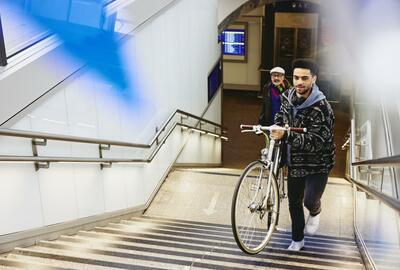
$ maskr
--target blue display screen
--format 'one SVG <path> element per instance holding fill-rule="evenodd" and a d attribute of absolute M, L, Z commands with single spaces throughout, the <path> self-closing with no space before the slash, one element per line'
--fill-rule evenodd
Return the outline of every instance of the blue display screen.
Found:
<path fill-rule="evenodd" d="M 214 67 L 213 68 L 208 77 L 208 101 L 209 103 L 217 91 L 220 86 L 222 82 L 222 70 L 221 61 L 218 61 Z"/>
<path fill-rule="evenodd" d="M 245 30 L 235 29 L 229 29 L 222 32 L 222 40 L 223 54 L 232 55 L 236 55 L 245 56 Z"/>

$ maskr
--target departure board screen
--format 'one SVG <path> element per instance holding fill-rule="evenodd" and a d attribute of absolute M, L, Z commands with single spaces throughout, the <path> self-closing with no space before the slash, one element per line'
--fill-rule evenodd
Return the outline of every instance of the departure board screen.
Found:
<path fill-rule="evenodd" d="M 223 54 L 232 55 L 239 55 L 244 56 L 245 54 L 245 30 L 235 29 L 228 29 L 222 32 L 222 40 Z"/>

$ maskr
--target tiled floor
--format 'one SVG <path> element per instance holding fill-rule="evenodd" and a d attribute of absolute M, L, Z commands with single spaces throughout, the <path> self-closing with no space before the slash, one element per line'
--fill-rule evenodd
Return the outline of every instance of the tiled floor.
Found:
<path fill-rule="evenodd" d="M 163 187 L 149 208 L 145 213 L 149 215 L 217 223 L 226 224 L 230 224 L 231 206 L 232 197 L 234 189 L 241 171 L 236 169 L 216 168 L 208 169 L 180 169 L 172 172 L 166 181 Z M 349 183 L 343 179 L 337 178 L 330 178 L 326 189 L 322 199 L 323 212 L 321 214 L 320 234 L 342 237 L 353 237 L 353 202 L 352 189 Z M 279 227 L 285 230 L 290 230 L 291 224 L 288 209 L 287 199 L 283 199 L 281 206 L 280 222 Z M 308 214 L 308 210 L 304 211 Z"/>

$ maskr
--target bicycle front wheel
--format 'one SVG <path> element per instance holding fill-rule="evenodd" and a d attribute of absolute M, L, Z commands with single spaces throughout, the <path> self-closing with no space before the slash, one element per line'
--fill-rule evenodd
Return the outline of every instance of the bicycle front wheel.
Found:
<path fill-rule="evenodd" d="M 259 161 L 255 161 L 248 165 L 240 177 L 239 181 L 234 192 L 231 210 L 231 219 L 233 232 L 236 242 L 242 251 L 249 254 L 256 254 L 265 248 L 271 238 L 276 225 L 279 213 L 279 196 L 277 184 L 274 177 L 269 178 L 270 172 L 270 167 Z M 270 185 L 270 191 L 267 193 L 267 186 Z M 272 182 L 269 185 L 268 181 Z"/>

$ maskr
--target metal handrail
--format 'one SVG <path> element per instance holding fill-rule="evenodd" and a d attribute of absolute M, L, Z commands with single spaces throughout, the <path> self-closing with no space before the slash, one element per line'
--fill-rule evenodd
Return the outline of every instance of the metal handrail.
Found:
<path fill-rule="evenodd" d="M 191 126 L 179 123 L 175 123 L 173 127 L 167 133 L 159 144 L 157 148 L 151 153 L 147 159 L 133 159 L 125 158 L 127 159 L 119 158 L 98 158 L 76 157 L 65 157 L 35 156 L 24 156 L 4 155 L 0 155 L 0 161 L 3 162 L 58 162 L 87 163 L 147 163 L 151 162 L 159 150 L 176 126 L 180 126 L 191 130 L 195 130 L 204 134 L 208 134 L 213 135 L 222 139 L 227 139 L 227 138 L 216 133 L 201 129 Z"/>
<path fill-rule="evenodd" d="M 359 181 L 353 179 L 347 175 L 345 177 L 346 180 L 355 185 L 360 189 L 367 193 L 369 195 L 377 199 L 381 202 L 382 202 L 400 214 L 400 200 L 398 200 L 385 194 L 374 189 L 366 185 Z"/>
<path fill-rule="evenodd" d="M 361 161 L 352 163 L 353 166 L 362 166 L 381 167 L 387 167 L 400 166 L 400 155 L 394 155 L 396 156 L 392 156 L 381 158 L 366 160 Z"/>
<path fill-rule="evenodd" d="M 72 136 L 53 134 L 49 133 L 35 132 L 20 130 L 0 128 L 0 135 L 4 136 L 19 137 L 37 139 L 42 139 L 60 141 L 75 142 L 80 143 L 99 144 L 110 145 L 121 146 L 141 148 L 148 148 L 151 146 L 148 144 L 140 144 L 111 140 L 107 140 L 97 139 L 85 137 Z"/>
<path fill-rule="evenodd" d="M 0 18 L 0 66 L 6 66 L 7 64 L 7 59 L 5 45 L 3 31 L 1 20 L 1 15 Z"/>
<path fill-rule="evenodd" d="M 221 132 L 227 130 L 219 124 L 202 118 L 178 109 L 177 108 L 170 116 L 160 129 L 155 135 L 149 144 L 143 144 L 124 142 L 122 141 L 97 139 L 85 137 L 71 136 L 62 135 L 47 133 L 8 129 L 0 128 L 0 135 L 6 136 L 17 137 L 22 137 L 27 138 L 49 140 L 64 141 L 82 143 L 96 144 L 109 145 L 130 147 L 139 148 L 150 148 L 159 138 L 161 134 L 166 128 L 171 121 L 178 113 L 213 125 L 221 128 Z M 215 134 L 218 135 L 223 135 L 221 134 Z"/>
<path fill-rule="evenodd" d="M 144 159 L 129 159 L 107 158 L 88 158 L 66 157 L 36 156 L 22 156 L 4 155 L 0 155 L 0 161 L 5 162 L 52 162 L 50 163 L 57 162 L 62 162 L 85 163 L 105 163 L 130 162 L 135 163 L 148 161 Z"/>
<path fill-rule="evenodd" d="M 342 150 L 345 150 L 349 148 L 350 144 L 350 138 L 348 138 L 341 147 Z"/>
<path fill-rule="evenodd" d="M 215 126 L 221 128 L 222 132 L 227 129 L 223 127 L 219 124 L 214 122 L 200 117 L 184 111 L 177 109 L 177 113 L 185 114 L 187 116 L 201 121 Z"/>
<path fill-rule="evenodd" d="M 35 139 L 52 140 L 64 141 L 105 145 L 112 145 L 142 148 L 150 148 L 157 140 L 158 144 L 157 147 L 150 154 L 148 158 L 144 159 L 103 158 L 71 157 L 30 156 L 0 155 L 0 162 L 36 162 L 47 163 L 48 168 L 48 163 L 61 162 L 84 163 L 135 163 L 147 163 L 151 162 L 176 126 L 180 126 L 189 130 L 200 132 L 202 134 L 206 134 L 226 140 L 228 139 L 222 135 L 222 132 L 227 130 L 219 124 L 186 112 L 179 110 L 175 110 L 154 137 L 149 144 L 137 144 L 125 142 L 108 140 L 101 140 L 83 137 L 67 136 L 46 133 L 21 131 L 5 129 L 0 129 L 0 135 L 18 137 L 22 137 Z M 193 126 L 188 125 L 177 122 L 171 127 L 161 141 L 158 141 L 159 137 L 177 113 L 214 125 L 222 130 L 220 134 L 206 130 L 197 127 L 198 123 Z"/>

